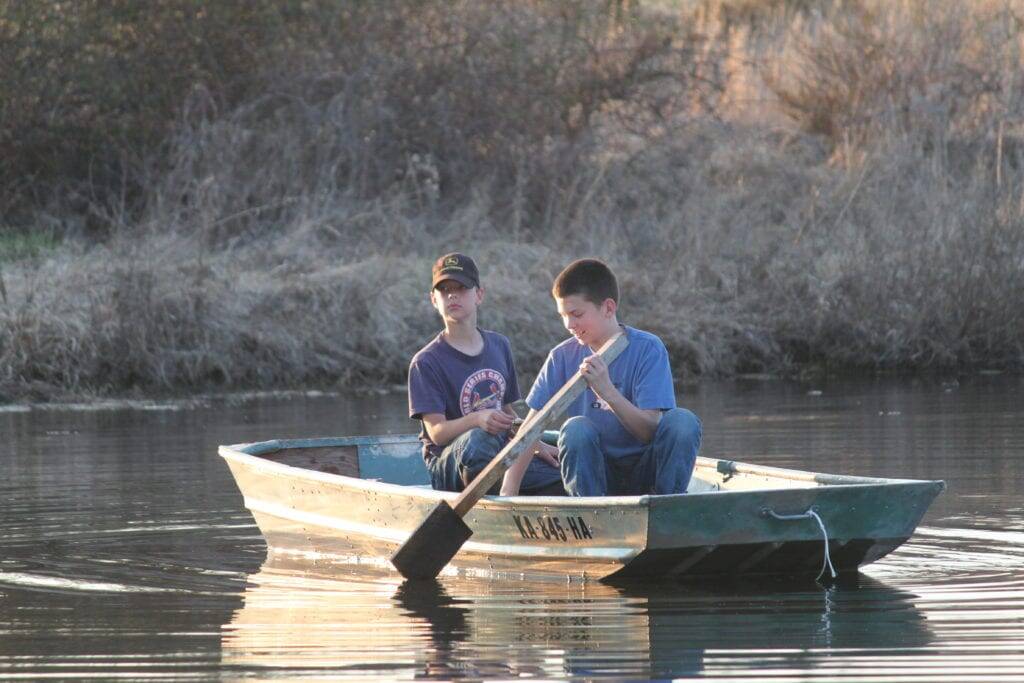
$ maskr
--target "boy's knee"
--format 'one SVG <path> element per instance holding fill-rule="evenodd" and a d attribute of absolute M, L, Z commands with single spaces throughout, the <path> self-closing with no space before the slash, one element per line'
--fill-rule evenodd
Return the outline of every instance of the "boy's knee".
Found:
<path fill-rule="evenodd" d="M 691 411 L 680 407 L 664 412 L 659 422 L 658 431 L 673 436 L 695 440 L 699 443 L 702 436 L 702 424 L 698 417 Z"/>
<path fill-rule="evenodd" d="M 488 464 L 493 457 L 499 452 L 506 442 L 501 436 L 491 434 L 480 428 L 476 428 L 467 433 L 464 444 L 457 449 L 457 461 L 460 467 L 473 471 L 478 471 Z"/>
<path fill-rule="evenodd" d="M 502 436 L 492 434 L 481 428 L 475 428 L 470 431 L 469 436 L 468 447 L 475 451 L 486 451 L 493 450 L 494 455 L 500 450 L 504 443 Z"/>
<path fill-rule="evenodd" d="M 592 441 L 599 439 L 599 433 L 594 423 L 585 417 L 581 416 L 577 416 L 571 418 L 564 423 L 559 433 L 558 440 L 558 445 L 560 449 L 567 446 L 570 447 L 578 443 Z"/>

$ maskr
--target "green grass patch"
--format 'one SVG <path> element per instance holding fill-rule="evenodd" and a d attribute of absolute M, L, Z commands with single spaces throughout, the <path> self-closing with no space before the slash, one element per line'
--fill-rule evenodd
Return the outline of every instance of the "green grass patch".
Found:
<path fill-rule="evenodd" d="M 34 233 L 0 233 L 0 263 L 6 263 L 35 258 L 50 252 L 59 245 L 60 240 L 52 234 L 41 232 Z"/>

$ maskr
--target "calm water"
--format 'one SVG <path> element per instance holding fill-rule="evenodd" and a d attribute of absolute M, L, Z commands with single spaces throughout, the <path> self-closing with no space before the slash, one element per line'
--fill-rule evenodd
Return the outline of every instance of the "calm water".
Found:
<path fill-rule="evenodd" d="M 261 678 L 686 678 L 779 680 L 1024 681 L 1024 379 L 977 376 L 952 384 L 934 380 L 892 380 L 803 386 L 778 382 L 710 385 L 691 390 L 683 402 L 705 419 L 705 455 L 836 473 L 943 479 L 949 484 L 909 543 L 853 580 L 825 588 L 812 582 L 607 587 L 602 585 L 497 583 L 449 579 L 411 591 L 391 576 L 319 574 L 306 567 L 266 563 L 264 544 L 215 448 L 219 444 L 275 438 L 412 431 L 402 395 L 366 398 L 314 397 L 209 401 L 96 410 L 0 411 L 0 678 L 250 679 Z"/>

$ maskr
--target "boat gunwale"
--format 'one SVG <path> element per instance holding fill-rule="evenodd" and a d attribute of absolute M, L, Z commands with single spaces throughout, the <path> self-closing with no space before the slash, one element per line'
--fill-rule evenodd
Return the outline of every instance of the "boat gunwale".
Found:
<path fill-rule="evenodd" d="M 455 499 L 459 494 L 420 486 L 412 486 L 318 471 L 281 463 L 262 457 L 282 450 L 310 448 L 355 446 L 388 443 L 411 443 L 418 440 L 415 435 L 387 435 L 383 437 L 336 437 L 297 439 L 283 439 L 219 446 L 217 453 L 226 460 L 235 460 L 248 466 L 297 478 L 345 486 L 371 492 L 393 494 L 434 501 Z M 848 489 L 914 485 L 939 485 L 940 491 L 947 488 L 943 480 L 904 479 L 842 475 L 773 467 L 699 456 L 694 470 L 709 469 L 728 476 L 736 474 L 815 483 L 809 490 L 836 488 Z M 793 487 L 776 487 L 767 486 L 754 489 L 720 489 L 678 494 L 657 495 L 586 497 L 552 496 L 484 496 L 478 504 L 483 507 L 514 508 L 520 507 L 541 508 L 588 508 L 619 507 L 642 508 L 649 507 L 652 500 L 667 501 L 693 497 L 747 495 L 751 492 L 792 491 Z"/>
<path fill-rule="evenodd" d="M 737 475 L 763 476 L 768 478 L 807 482 L 812 482 L 821 486 L 850 486 L 860 484 L 870 485 L 885 484 L 917 484 L 921 483 L 940 484 L 945 488 L 945 482 L 941 480 L 910 479 L 837 474 L 753 464 L 740 461 L 710 458 L 698 456 L 694 471 L 701 469 L 713 469 L 717 472 L 726 476 Z"/>
<path fill-rule="evenodd" d="M 460 494 L 453 492 L 441 491 L 419 486 L 411 486 L 317 471 L 276 462 L 238 450 L 231 446 L 219 446 L 218 453 L 226 460 L 234 460 L 253 468 L 282 474 L 295 478 L 345 486 L 369 492 L 396 494 L 412 498 L 424 498 L 434 501 L 445 500 L 454 501 Z M 593 508 L 610 507 L 644 507 L 649 496 L 627 496 L 591 498 L 562 496 L 489 496 L 482 497 L 476 507 L 484 508 L 495 507 L 507 508 L 527 504 L 531 507 Z"/>

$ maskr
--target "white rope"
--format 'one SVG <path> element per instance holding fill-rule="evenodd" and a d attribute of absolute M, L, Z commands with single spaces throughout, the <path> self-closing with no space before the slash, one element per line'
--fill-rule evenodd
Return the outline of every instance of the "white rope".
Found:
<path fill-rule="evenodd" d="M 812 519 L 816 520 L 823 534 L 824 546 L 824 555 L 823 564 L 821 570 L 815 580 L 820 580 L 824 574 L 827 567 L 829 569 L 832 578 L 836 578 L 837 574 L 832 564 L 830 557 L 828 538 L 828 533 L 823 521 L 817 513 L 812 509 L 808 509 L 805 513 L 790 515 L 781 515 L 769 509 L 763 511 L 777 520 L 788 521 L 803 519 Z"/>
<path fill-rule="evenodd" d="M 823 534 L 824 544 L 824 559 L 822 568 L 815 580 L 820 580 L 825 571 L 827 565 L 832 578 L 836 578 L 837 574 L 831 562 L 829 548 L 828 533 L 823 521 L 820 517 L 813 509 L 808 509 L 807 514 L 813 517 L 817 522 Z"/>

